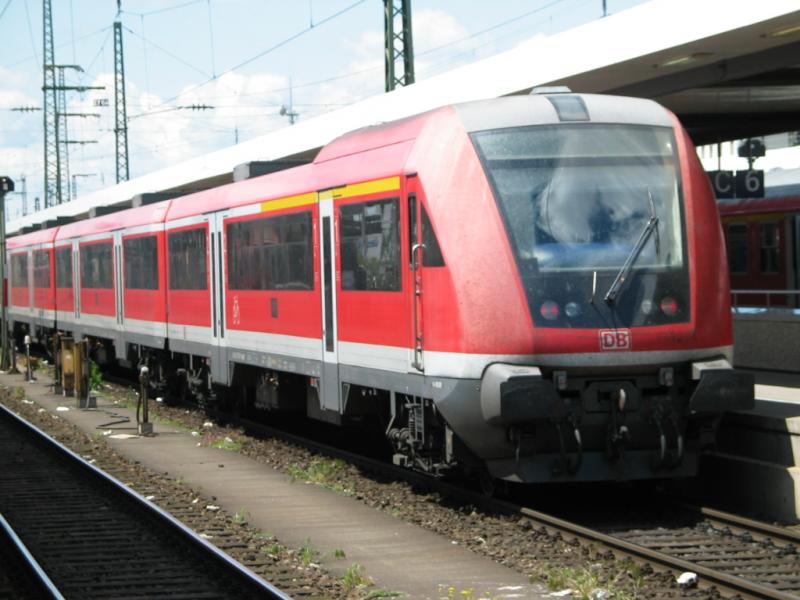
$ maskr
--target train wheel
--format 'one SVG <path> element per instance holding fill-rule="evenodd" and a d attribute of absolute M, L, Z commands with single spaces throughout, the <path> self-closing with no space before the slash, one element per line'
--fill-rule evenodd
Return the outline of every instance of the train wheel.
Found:
<path fill-rule="evenodd" d="M 481 492 L 488 497 L 495 497 L 497 494 L 500 487 L 500 481 L 492 476 L 487 470 L 483 469 L 478 473 L 478 485 Z"/>

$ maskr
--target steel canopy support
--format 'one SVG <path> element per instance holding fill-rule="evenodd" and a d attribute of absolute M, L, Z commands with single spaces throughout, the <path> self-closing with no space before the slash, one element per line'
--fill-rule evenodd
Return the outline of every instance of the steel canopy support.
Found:
<path fill-rule="evenodd" d="M 127 181 L 129 177 L 128 146 L 124 67 L 123 52 L 122 25 L 117 19 L 114 23 L 114 78 L 115 100 L 115 126 L 116 156 L 116 182 Z"/>
<path fill-rule="evenodd" d="M 384 0 L 385 41 L 385 91 L 389 92 L 397 87 L 411 85 L 415 82 L 412 27 L 411 20 L 411 0 Z M 402 73 L 398 75 L 396 70 L 397 62 L 402 57 Z"/>

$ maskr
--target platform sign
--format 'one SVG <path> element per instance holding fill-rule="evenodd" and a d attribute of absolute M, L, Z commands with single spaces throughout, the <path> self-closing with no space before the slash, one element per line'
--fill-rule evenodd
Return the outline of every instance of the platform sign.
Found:
<path fill-rule="evenodd" d="M 708 173 L 716 199 L 730 199 L 734 198 L 734 172 L 727 170 L 718 170 L 716 171 L 709 171 Z"/>
<path fill-rule="evenodd" d="M 708 175 L 717 199 L 750 198 L 759 198 L 764 197 L 764 174 L 763 170 L 747 170 L 741 171 L 717 170 L 715 171 L 708 171 Z"/>
<path fill-rule="evenodd" d="M 746 171 L 737 171 L 735 184 L 736 190 L 736 197 L 741 198 L 764 198 L 764 174 L 763 170 L 748 170 Z"/>

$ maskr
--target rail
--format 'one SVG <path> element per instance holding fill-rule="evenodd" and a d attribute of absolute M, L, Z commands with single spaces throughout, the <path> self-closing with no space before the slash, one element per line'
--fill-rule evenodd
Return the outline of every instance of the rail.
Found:
<path fill-rule="evenodd" d="M 73 481 L 90 482 L 89 487 L 102 488 L 106 498 L 114 498 L 120 505 L 139 509 L 137 521 L 157 523 L 161 531 L 169 531 L 171 538 L 185 551 L 189 549 L 210 568 L 227 577 L 230 582 L 235 582 L 237 595 L 244 597 L 274 598 L 278 600 L 290 600 L 288 596 L 237 562 L 214 545 L 204 539 L 174 517 L 118 480 L 97 468 L 51 437 L 4 406 L 0 404 L 0 421 L 30 439 L 35 439 L 39 448 L 52 457 L 58 457 L 73 470 Z M 59 587 L 58 578 L 49 573 Z"/>
<path fill-rule="evenodd" d="M 4 517 L 0 513 L 0 541 L 12 548 L 16 559 L 23 573 L 17 573 L 25 578 L 35 590 L 37 597 L 50 600 L 64 600 L 64 597 L 30 552 Z"/>
<path fill-rule="evenodd" d="M 731 291 L 732 304 L 733 308 L 738 308 L 744 306 L 752 307 L 783 308 L 795 308 L 787 302 L 785 305 L 772 306 L 772 296 L 782 296 L 789 300 L 789 297 L 796 297 L 798 302 L 794 304 L 800 303 L 800 290 L 780 290 L 758 289 L 737 289 Z M 739 296 L 764 296 L 766 299 L 766 304 L 751 304 L 743 305 L 739 303 Z"/>

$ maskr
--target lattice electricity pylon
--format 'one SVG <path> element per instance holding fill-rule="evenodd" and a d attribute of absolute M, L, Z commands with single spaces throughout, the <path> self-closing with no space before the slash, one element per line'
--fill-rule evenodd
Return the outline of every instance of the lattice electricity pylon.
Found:
<path fill-rule="evenodd" d="M 69 150 L 69 141 L 67 121 L 66 87 L 65 74 L 66 69 L 71 68 L 78 68 L 73 65 L 56 65 L 58 85 L 56 91 L 56 110 L 58 139 L 59 149 L 58 147 L 59 196 L 57 201 L 59 204 L 70 201 Z"/>
<path fill-rule="evenodd" d="M 44 203 L 46 208 L 57 203 L 61 197 L 60 190 L 61 180 L 59 154 L 59 148 L 56 89 L 56 69 L 55 65 L 51 0 L 43 0 L 43 88 L 44 100 L 43 104 L 44 128 Z"/>
<path fill-rule="evenodd" d="M 412 27 L 411 22 L 411 0 L 384 0 L 385 42 L 385 90 L 389 92 L 399 86 L 411 85 L 415 82 Z M 396 62 L 402 57 L 402 75 L 398 76 L 396 72 Z"/>
<path fill-rule="evenodd" d="M 128 146 L 124 67 L 123 52 L 122 25 L 120 21 L 114 21 L 114 56 L 115 122 L 116 157 L 116 182 L 127 181 L 129 177 Z"/>

